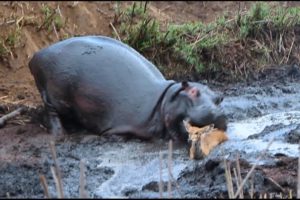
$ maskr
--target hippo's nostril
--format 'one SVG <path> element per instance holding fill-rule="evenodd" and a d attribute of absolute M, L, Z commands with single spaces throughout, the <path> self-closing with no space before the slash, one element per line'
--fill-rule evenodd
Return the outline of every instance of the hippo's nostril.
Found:
<path fill-rule="evenodd" d="M 224 97 L 223 96 L 219 96 L 217 97 L 216 97 L 214 102 L 215 102 L 216 105 L 218 105 L 223 101 Z"/>

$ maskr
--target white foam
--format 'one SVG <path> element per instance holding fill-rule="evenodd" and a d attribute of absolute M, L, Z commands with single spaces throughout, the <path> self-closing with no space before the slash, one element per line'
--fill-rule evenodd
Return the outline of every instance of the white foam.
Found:
<path fill-rule="evenodd" d="M 240 121 L 231 123 L 230 124 L 229 122 L 227 134 L 228 132 L 228 137 L 232 140 L 242 139 L 246 139 L 248 136 L 259 133 L 266 127 L 271 125 L 283 123 L 281 124 L 286 125 L 293 124 L 297 123 L 300 124 L 300 111 L 291 111 L 289 112 L 281 112 L 269 114 L 261 117 L 253 118 Z"/>

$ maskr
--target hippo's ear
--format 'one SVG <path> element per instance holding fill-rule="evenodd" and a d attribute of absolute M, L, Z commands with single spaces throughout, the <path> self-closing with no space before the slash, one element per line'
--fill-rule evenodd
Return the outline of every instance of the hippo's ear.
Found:
<path fill-rule="evenodd" d="M 186 95 L 190 98 L 194 100 L 194 99 L 199 97 L 200 96 L 200 92 L 198 88 L 196 87 L 191 87 L 188 83 L 187 81 L 182 81 L 181 83 L 181 87 L 172 95 L 171 100 L 172 101 L 174 101 L 176 97 L 180 94 L 180 92 L 184 91 Z"/>
<path fill-rule="evenodd" d="M 189 87 L 189 85 L 187 81 L 183 81 L 181 82 L 182 86 L 182 89 L 185 89 Z"/>
<path fill-rule="evenodd" d="M 178 96 L 180 92 L 188 89 L 189 87 L 189 85 L 187 81 L 182 81 L 181 83 L 181 87 L 173 94 L 170 101 L 174 101 L 177 96 Z"/>
<path fill-rule="evenodd" d="M 190 87 L 190 86 L 187 81 L 182 81 L 182 89 L 186 91 L 188 96 L 192 99 L 194 99 L 200 96 L 200 92 L 198 88 L 196 87 Z"/>

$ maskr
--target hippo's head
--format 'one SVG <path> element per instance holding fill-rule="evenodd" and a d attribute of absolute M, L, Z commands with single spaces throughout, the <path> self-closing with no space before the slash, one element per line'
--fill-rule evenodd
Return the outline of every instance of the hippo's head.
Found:
<path fill-rule="evenodd" d="M 177 83 L 171 86 L 168 90 L 162 103 L 161 111 L 166 129 L 172 138 L 187 141 L 188 134 L 184 127 L 183 122 L 184 119 L 189 121 L 190 124 L 194 126 L 201 127 L 212 124 L 214 124 L 214 127 L 225 131 L 227 128 L 227 119 L 219 105 L 222 102 L 223 98 L 222 96 L 214 92 L 206 86 L 199 83 L 191 82 L 183 82 L 181 83 Z"/>

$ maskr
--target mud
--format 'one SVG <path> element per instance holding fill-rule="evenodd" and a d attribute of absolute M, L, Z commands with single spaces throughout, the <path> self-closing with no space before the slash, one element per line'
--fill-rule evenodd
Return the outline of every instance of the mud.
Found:
<path fill-rule="evenodd" d="M 228 134 L 229 140 L 219 146 L 211 152 L 209 156 L 201 160 L 189 160 L 187 146 L 173 145 L 171 168 L 173 179 L 169 177 L 168 168 L 168 141 L 146 141 L 116 137 L 101 136 L 84 131 L 74 132 L 58 139 L 52 138 L 41 124 L 41 108 L 30 108 L 21 116 L 9 122 L 0 132 L 1 167 L 0 197 L 33 198 L 44 197 L 44 192 L 39 179 L 42 174 L 46 177 L 51 197 L 57 197 L 54 180 L 50 168 L 54 163 L 50 152 L 49 141 L 55 140 L 57 155 L 62 177 L 65 197 L 79 197 L 79 163 L 83 158 L 86 168 L 86 187 L 89 197 L 100 198 L 122 197 L 129 198 L 157 198 L 161 196 L 158 188 L 161 173 L 163 189 L 162 197 L 207 198 L 228 197 L 224 167 L 224 159 L 231 163 L 232 168 L 236 166 L 235 162 L 239 154 L 242 178 L 246 175 L 261 153 L 272 139 L 274 140 L 264 157 L 258 162 L 258 166 L 253 174 L 252 179 L 256 196 L 265 193 L 275 196 L 281 192 L 287 195 L 290 189 L 296 195 L 297 162 L 299 137 L 300 111 L 300 76 L 297 70 L 291 75 L 287 67 L 286 74 L 278 73 L 283 77 L 276 76 L 276 72 L 271 76 L 249 83 L 228 84 L 212 83 L 206 83 L 211 87 L 224 93 L 225 97 L 221 105 L 229 118 Z M 245 196 L 249 196 L 250 186 L 249 180 L 244 188 Z M 2 107 L 1 113 L 6 113 L 15 107 Z M 172 181 L 171 195 L 167 190 L 168 180 Z M 159 152 L 162 152 L 162 169 L 160 170 Z M 275 185 L 274 181 L 280 185 Z"/>

